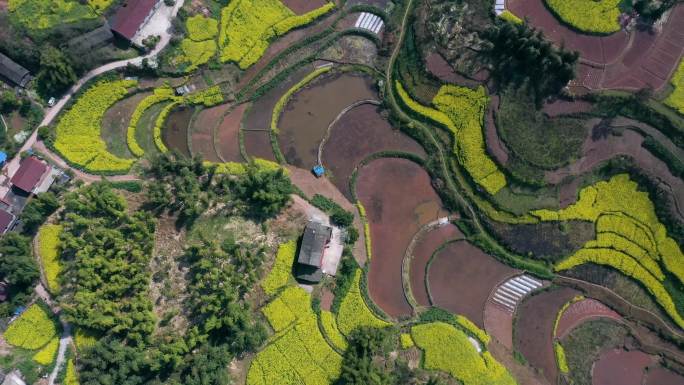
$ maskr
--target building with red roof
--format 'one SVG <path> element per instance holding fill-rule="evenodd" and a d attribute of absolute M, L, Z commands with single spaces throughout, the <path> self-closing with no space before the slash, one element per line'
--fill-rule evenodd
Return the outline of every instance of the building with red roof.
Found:
<path fill-rule="evenodd" d="M 0 209 L 0 235 L 6 233 L 13 225 L 15 221 L 15 215 L 3 209 Z"/>
<path fill-rule="evenodd" d="M 33 156 L 29 156 L 21 161 L 20 167 L 11 179 L 11 184 L 17 188 L 27 193 L 33 193 L 35 188 L 39 185 L 48 172 L 49 166 L 43 161 Z"/>
<path fill-rule="evenodd" d="M 162 0 L 126 0 L 121 6 L 110 22 L 112 32 L 130 42 L 140 30 L 147 22 L 153 13 L 160 4 Z"/>

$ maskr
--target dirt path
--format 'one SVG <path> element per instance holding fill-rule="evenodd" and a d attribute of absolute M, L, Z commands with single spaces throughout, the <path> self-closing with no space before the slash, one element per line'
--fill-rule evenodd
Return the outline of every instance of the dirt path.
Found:
<path fill-rule="evenodd" d="M 108 180 L 114 182 L 133 181 L 140 180 L 139 176 L 129 174 L 125 175 L 105 176 L 93 175 L 72 167 L 67 164 L 62 158 L 55 154 L 49 149 L 45 145 L 42 141 L 36 141 L 32 148 L 37 152 L 44 156 L 49 160 L 64 169 L 70 169 L 78 179 L 88 182 L 96 182 L 104 180 Z"/>

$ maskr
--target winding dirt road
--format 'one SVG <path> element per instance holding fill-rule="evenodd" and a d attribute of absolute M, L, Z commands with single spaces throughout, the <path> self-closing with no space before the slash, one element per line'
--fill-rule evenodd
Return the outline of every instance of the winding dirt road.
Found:
<path fill-rule="evenodd" d="M 72 97 L 75 94 L 90 80 L 100 75 L 110 71 L 125 67 L 129 64 L 139 66 L 146 59 L 154 58 L 158 54 L 169 44 L 172 35 L 168 30 L 160 35 L 161 39 L 155 48 L 146 55 L 134 58 L 109 63 L 90 71 L 75 83 L 63 97 L 52 107 L 47 110 L 44 118 L 38 127 L 50 125 Z M 32 148 L 37 143 L 37 133 L 38 129 L 36 128 L 26 141 L 13 159 L 6 163 L 2 170 L 2 175 L 0 175 L 0 196 L 4 197 L 9 190 L 10 186 L 9 182 L 18 169 L 20 164 L 21 159 L 20 154 Z M 71 168 L 78 177 L 87 181 L 92 181 L 101 180 L 100 176 L 91 175 Z M 55 154 L 51 153 L 43 144 L 40 151 L 52 160 L 60 158 Z M 175 17 L 182 6 L 185 0 L 178 0 L 175 5 L 172 12 L 172 16 Z M 61 166 L 66 165 L 63 161 L 57 163 Z M 114 179 L 110 177 L 107 179 Z"/>

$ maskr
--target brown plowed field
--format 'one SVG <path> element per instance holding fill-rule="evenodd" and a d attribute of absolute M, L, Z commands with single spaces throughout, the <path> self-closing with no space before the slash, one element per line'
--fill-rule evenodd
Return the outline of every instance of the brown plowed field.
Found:
<path fill-rule="evenodd" d="M 414 297 L 418 303 L 423 306 L 430 306 L 426 283 L 426 271 L 427 265 L 432 255 L 437 249 L 448 241 L 458 238 L 462 238 L 464 236 L 455 225 L 451 224 L 431 230 L 422 236 L 416 243 L 413 250 L 413 257 L 410 268 L 410 279 L 412 292 Z"/>
<path fill-rule="evenodd" d="M 661 33 L 653 34 L 647 31 L 638 31 L 635 36 L 634 42 L 623 58 L 617 63 L 606 68 L 603 81 L 601 85 L 602 88 L 614 88 L 637 89 L 649 87 L 659 91 L 667 82 L 678 64 L 684 49 L 684 5 L 679 3 L 673 10 Z"/>
<path fill-rule="evenodd" d="M 594 299 L 584 299 L 570 305 L 563 313 L 559 321 L 557 330 L 556 331 L 556 338 L 563 338 L 566 334 L 579 325 L 587 320 L 601 317 L 604 318 L 610 318 L 619 321 L 623 318 L 619 314 L 602 303 Z"/>
<path fill-rule="evenodd" d="M 481 83 L 477 81 L 467 78 L 455 72 L 451 66 L 440 54 L 435 52 L 428 55 L 425 59 L 427 70 L 438 78 L 446 82 L 457 84 L 470 87 L 475 87 Z"/>
<path fill-rule="evenodd" d="M 654 362 L 654 357 L 640 351 L 626 351 L 622 349 L 612 349 L 602 353 L 600 357 L 594 364 L 592 372 L 592 385 L 641 385 L 643 376 L 647 367 Z"/>
<path fill-rule="evenodd" d="M 623 31 L 604 37 L 578 33 L 560 23 L 545 7 L 542 0 L 510 0 L 507 7 L 518 16 L 527 17 L 532 25 L 542 30 L 549 39 L 558 44 L 565 44 L 566 48 L 578 51 L 583 59 L 590 62 L 578 65 L 578 75 L 575 84 L 594 90 L 599 89 L 624 89 L 633 90 L 649 87 L 659 91 L 665 85 L 675 69 L 684 50 L 684 5 L 680 4 L 675 7 L 660 32 L 645 30 L 634 30 L 631 37 Z"/>
<path fill-rule="evenodd" d="M 273 148 L 270 140 L 269 131 L 243 131 L 243 139 L 247 155 L 254 158 L 260 158 L 275 161 L 275 157 L 273 153 Z"/>
<path fill-rule="evenodd" d="M 279 145 L 288 163 L 306 169 L 310 169 L 318 163 L 317 158 L 318 148 L 329 126 L 343 109 L 358 101 L 377 98 L 371 78 L 349 73 L 344 73 L 330 77 L 318 78 L 309 86 L 297 92 L 288 102 L 278 122 L 279 133 L 278 138 Z"/>
<path fill-rule="evenodd" d="M 662 367 L 657 367 L 659 368 L 650 369 L 646 375 L 645 385 L 684 385 L 684 377 Z"/>
<path fill-rule="evenodd" d="M 411 308 L 405 298 L 402 285 L 401 272 L 403 256 L 412 238 L 420 227 L 445 215 L 441 201 L 431 186 L 429 175 L 422 167 L 408 160 L 393 158 L 386 158 L 373 161 L 360 170 L 357 182 L 357 195 L 361 203 L 365 206 L 370 227 L 372 243 L 372 253 L 368 285 L 371 298 L 386 312 L 394 317 L 411 315 Z"/>
<path fill-rule="evenodd" d="M 227 115 L 223 119 L 217 129 L 216 135 L 218 142 L 218 148 L 224 160 L 238 162 L 243 160 L 240 152 L 239 143 L 239 132 L 243 116 L 249 105 L 247 104 L 242 104 L 237 106 Z"/>
<path fill-rule="evenodd" d="M 626 33 L 621 31 L 608 36 L 597 36 L 578 33 L 562 24 L 546 7 L 543 0 L 508 0 L 507 8 L 519 17 L 528 19 L 530 25 L 542 30 L 547 38 L 558 44 L 564 44 L 566 49 L 578 51 L 582 58 L 598 63 L 608 63 L 617 59 L 621 53 L 628 45 L 629 37 Z"/>
<path fill-rule="evenodd" d="M 355 167 L 365 158 L 374 153 L 382 151 L 393 150 L 409 152 L 424 156 L 425 152 L 421 146 L 409 137 L 392 127 L 387 120 L 380 116 L 377 106 L 366 104 L 352 109 L 342 116 L 331 129 L 330 135 L 324 146 L 322 157 L 323 164 L 329 172 L 332 181 L 343 194 L 351 201 L 352 197 L 349 184 L 349 179 Z"/>
<path fill-rule="evenodd" d="M 298 15 L 301 15 L 308 12 L 316 9 L 326 4 L 327 0 L 283 0 L 283 3 L 295 13 Z"/>
<path fill-rule="evenodd" d="M 428 269 L 427 281 L 434 305 L 444 308 L 456 314 L 463 314 L 480 327 L 485 327 L 483 318 L 484 308 L 492 289 L 504 279 L 517 271 L 501 263 L 478 248 L 465 241 L 459 241 L 450 244 L 438 253 Z"/>
<path fill-rule="evenodd" d="M 485 305 L 484 316 L 484 330 L 493 337 L 500 343 L 508 349 L 513 350 L 513 343 L 512 339 L 513 333 L 513 314 L 501 306 L 491 301 L 487 301 Z"/>
<path fill-rule="evenodd" d="M 521 353 L 533 367 L 541 369 L 549 382 L 556 383 L 558 372 L 553 345 L 553 329 L 557 313 L 564 304 L 580 293 L 575 290 L 567 288 L 558 288 L 543 292 L 525 299 L 517 308 L 517 319 L 515 324 L 514 343 L 515 349 Z"/>
<path fill-rule="evenodd" d="M 213 140 L 213 131 L 218 121 L 231 106 L 227 104 L 226 104 L 202 110 L 197 116 L 193 124 L 192 129 L 191 138 L 193 155 L 198 154 L 202 155 L 203 159 L 212 162 L 219 162 L 221 161 L 215 150 Z"/>
<path fill-rule="evenodd" d="M 550 117 L 555 117 L 561 115 L 573 114 L 578 113 L 582 113 L 590 111 L 592 107 L 591 103 L 584 101 L 573 101 L 557 100 L 550 103 L 546 103 L 543 107 L 542 111 Z"/>

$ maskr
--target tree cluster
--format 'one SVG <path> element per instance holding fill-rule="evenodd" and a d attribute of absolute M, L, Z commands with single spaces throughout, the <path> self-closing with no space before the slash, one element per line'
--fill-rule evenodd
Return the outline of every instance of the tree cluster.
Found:
<path fill-rule="evenodd" d="M 279 213 L 290 201 L 290 195 L 293 190 L 290 180 L 281 169 L 275 170 L 262 169 L 255 165 L 248 165 L 244 174 L 235 176 L 216 173 L 216 166 L 207 166 L 197 157 L 190 159 L 169 154 L 164 154 L 153 159 L 147 173 L 156 179 L 148 185 L 148 202 L 153 210 L 177 213 L 181 224 L 190 225 L 209 208 L 219 205 L 232 210 L 233 213 L 245 214 L 260 219 L 266 219 Z"/>
<path fill-rule="evenodd" d="M 22 212 L 21 216 L 21 220 L 23 223 L 23 232 L 30 235 L 35 234 L 44 221 L 58 209 L 60 205 L 56 195 L 52 192 L 46 192 L 37 195 L 36 197 L 30 200 Z"/>
<path fill-rule="evenodd" d="M 155 221 L 149 213 L 139 211 L 131 215 L 127 213 L 126 201 L 107 184 L 93 184 L 67 194 L 65 198 L 62 223 L 63 227 L 61 254 L 65 269 L 62 279 L 63 296 L 62 302 L 67 319 L 75 325 L 119 338 L 133 345 L 145 345 L 154 330 L 155 320 L 148 294 L 149 280 L 148 265 L 154 243 Z"/>
<path fill-rule="evenodd" d="M 8 286 L 8 300 L 0 305 L 0 316 L 5 317 L 11 314 L 15 307 L 21 305 L 27 301 L 39 277 L 39 270 L 31 251 L 30 238 L 21 235 L 15 232 L 11 232 L 4 235 L 0 239 L 0 281 L 6 282 Z"/>
<path fill-rule="evenodd" d="M 259 277 L 260 267 L 264 260 L 264 250 L 248 244 L 237 243 L 230 238 L 219 245 L 216 241 L 204 240 L 200 244 L 189 247 L 186 253 L 186 260 L 190 268 L 190 281 L 188 289 L 190 293 L 190 308 L 194 324 L 189 334 L 188 345 L 208 342 L 212 345 L 223 346 L 232 354 L 240 354 L 246 351 L 253 351 L 265 341 L 267 334 L 264 325 L 255 318 L 249 304 L 245 300 L 245 296 L 252 291 Z"/>
<path fill-rule="evenodd" d="M 575 77 L 575 66 L 579 58 L 579 53 L 567 51 L 563 47 L 557 48 L 544 38 L 543 33 L 525 24 L 516 24 L 498 20 L 494 25 L 482 34 L 485 40 L 484 59 L 491 65 L 493 78 L 501 88 L 510 86 L 514 88 L 524 87 L 535 99 L 538 104 L 549 96 L 557 94 Z"/>
<path fill-rule="evenodd" d="M 348 349 L 344 352 L 342 371 L 335 385 L 440 385 L 444 383 L 436 377 L 427 376 L 419 370 L 411 370 L 404 361 L 391 359 L 390 352 L 397 349 L 396 331 L 391 328 L 380 329 L 367 327 L 362 327 L 357 329 L 350 335 Z"/>

